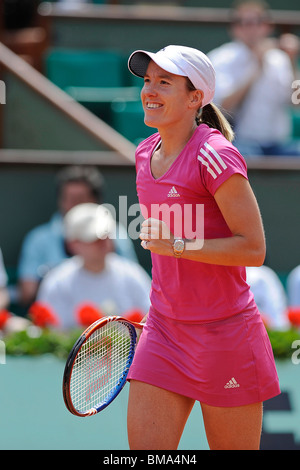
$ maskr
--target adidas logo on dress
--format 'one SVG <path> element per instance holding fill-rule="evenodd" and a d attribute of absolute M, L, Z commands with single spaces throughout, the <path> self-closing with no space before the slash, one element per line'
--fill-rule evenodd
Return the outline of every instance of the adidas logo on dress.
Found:
<path fill-rule="evenodd" d="M 233 376 L 227 383 L 224 387 L 226 389 L 233 388 L 237 388 L 241 386 L 237 383 L 237 382 Z"/>
<path fill-rule="evenodd" d="M 177 191 L 174 185 L 169 192 L 168 195 L 168 197 L 180 197 L 180 195 Z"/>

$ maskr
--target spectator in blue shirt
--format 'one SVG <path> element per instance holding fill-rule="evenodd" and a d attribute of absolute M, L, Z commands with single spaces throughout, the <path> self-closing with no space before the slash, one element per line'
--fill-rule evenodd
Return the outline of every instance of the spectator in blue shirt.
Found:
<path fill-rule="evenodd" d="M 72 166 L 64 168 L 58 175 L 58 209 L 47 223 L 38 226 L 32 229 L 26 236 L 22 245 L 18 268 L 19 300 L 20 304 L 25 307 L 29 306 L 35 299 L 40 282 L 49 270 L 59 264 L 69 256 L 64 240 L 63 233 L 63 217 L 71 208 L 79 204 L 91 202 L 101 203 L 103 198 L 103 177 L 96 167 L 76 166 Z M 137 262 L 137 259 L 132 241 L 128 237 L 125 228 L 119 225 L 116 234 L 118 238 L 113 241 L 114 245 L 113 249 L 119 254 Z"/>

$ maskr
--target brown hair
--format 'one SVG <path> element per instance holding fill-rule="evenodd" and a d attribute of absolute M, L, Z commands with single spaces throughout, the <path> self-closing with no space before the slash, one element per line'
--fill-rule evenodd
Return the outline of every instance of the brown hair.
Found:
<path fill-rule="evenodd" d="M 230 124 L 224 115 L 218 107 L 214 103 L 210 103 L 199 109 L 196 118 L 195 117 L 197 125 L 199 125 L 202 123 L 206 124 L 210 127 L 216 129 L 221 132 L 228 141 L 232 142 L 234 138 L 234 133 Z M 190 92 L 196 89 L 188 77 L 187 79 L 187 85 Z"/>
<path fill-rule="evenodd" d="M 209 127 L 214 128 L 220 131 L 228 141 L 232 142 L 234 138 L 234 133 L 230 124 L 224 115 L 216 105 L 212 103 L 209 103 L 201 109 L 200 114 L 196 117 L 196 121 L 198 125 L 202 123 L 206 123 Z"/>

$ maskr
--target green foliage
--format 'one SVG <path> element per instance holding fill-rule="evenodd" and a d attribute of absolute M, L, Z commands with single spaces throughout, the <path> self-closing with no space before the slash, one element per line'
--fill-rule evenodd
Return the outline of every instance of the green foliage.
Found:
<path fill-rule="evenodd" d="M 5 337 L 4 341 L 6 349 L 6 354 L 14 356 L 23 355 L 29 355 L 34 356 L 51 353 L 61 359 L 66 359 L 74 344 L 82 331 L 78 330 L 73 330 L 67 333 L 60 332 L 48 329 L 40 329 L 35 327 L 27 330 L 15 333 Z M 300 329 L 291 329 L 286 331 L 277 331 L 269 330 L 268 332 L 275 358 L 280 359 L 290 359 L 293 352 L 292 345 L 293 341 L 300 340 Z"/>
<path fill-rule="evenodd" d="M 269 336 L 275 358 L 280 359 L 285 359 L 290 358 L 294 350 L 292 348 L 292 343 L 296 340 L 300 340 L 300 330 L 292 328 L 292 329 L 285 331 L 279 331 L 271 330 L 267 332 Z"/>
<path fill-rule="evenodd" d="M 40 329 L 34 326 L 34 329 L 29 329 L 12 334 L 4 338 L 4 341 L 6 349 L 6 354 L 14 356 L 25 355 L 35 356 L 50 353 L 62 359 L 66 359 L 75 342 L 81 333 L 79 330 L 75 330 L 68 333 L 63 333 L 48 329 Z"/>

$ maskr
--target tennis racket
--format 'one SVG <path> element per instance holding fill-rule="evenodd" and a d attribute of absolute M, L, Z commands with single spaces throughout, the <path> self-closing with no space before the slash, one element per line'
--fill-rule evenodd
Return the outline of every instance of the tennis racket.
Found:
<path fill-rule="evenodd" d="M 124 387 L 130 366 L 133 360 L 137 339 L 137 329 L 142 329 L 144 324 L 132 322 L 120 316 L 109 316 L 96 321 L 84 331 L 73 346 L 66 363 L 63 378 L 63 396 L 66 407 L 72 414 L 82 417 L 94 415 L 108 406 L 118 395 Z"/>

